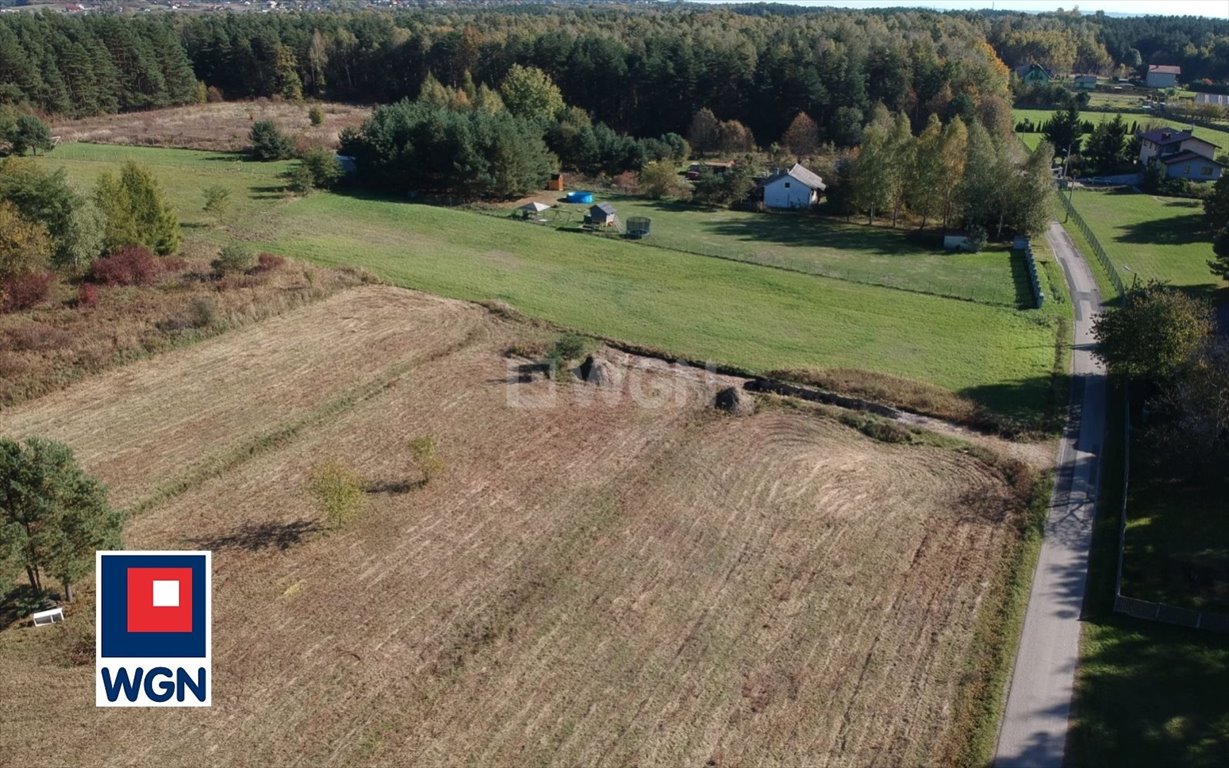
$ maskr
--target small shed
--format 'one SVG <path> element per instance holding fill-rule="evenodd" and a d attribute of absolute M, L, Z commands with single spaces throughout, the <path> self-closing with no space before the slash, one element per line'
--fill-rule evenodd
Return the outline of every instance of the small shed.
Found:
<path fill-rule="evenodd" d="M 606 226 L 608 227 L 617 225 L 617 217 L 615 208 L 610 203 L 600 203 L 589 207 L 589 223 L 598 226 Z"/>
<path fill-rule="evenodd" d="M 550 206 L 536 201 L 532 201 L 521 206 L 516 209 L 525 219 L 538 217 L 544 211 L 549 210 Z"/>
<path fill-rule="evenodd" d="M 1094 91 L 1097 86 L 1097 76 L 1090 74 L 1077 74 L 1074 78 L 1074 85 L 1077 90 Z"/>
<path fill-rule="evenodd" d="M 562 173 L 552 173 L 546 187 L 547 190 L 554 191 L 558 191 L 562 192 L 564 189 L 564 177 Z"/>

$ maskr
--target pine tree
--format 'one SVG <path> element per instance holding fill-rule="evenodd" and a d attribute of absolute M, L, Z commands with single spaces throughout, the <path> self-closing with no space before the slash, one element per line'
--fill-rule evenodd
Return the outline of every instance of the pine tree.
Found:
<path fill-rule="evenodd" d="M 24 570 L 32 588 L 37 592 L 45 591 L 44 577 L 49 576 L 62 582 L 65 601 L 72 601 L 72 586 L 91 571 L 95 551 L 115 548 L 119 545 L 123 519 L 122 513 L 108 504 L 106 488 L 81 470 L 68 446 L 46 439 L 31 437 L 20 443 L 6 438 L 0 440 L 0 552 L 11 553 L 0 564 L 9 566 L 9 572 L 0 575 L 11 579 L 13 566 Z"/>
<path fill-rule="evenodd" d="M 161 255 L 168 255 L 178 250 L 181 240 L 179 221 L 166 201 L 156 180 L 149 171 L 133 162 L 125 163 L 118 178 L 111 171 L 101 175 L 96 186 L 95 203 L 106 221 L 104 241 L 107 250 L 114 250 L 125 245 L 142 245 Z"/>

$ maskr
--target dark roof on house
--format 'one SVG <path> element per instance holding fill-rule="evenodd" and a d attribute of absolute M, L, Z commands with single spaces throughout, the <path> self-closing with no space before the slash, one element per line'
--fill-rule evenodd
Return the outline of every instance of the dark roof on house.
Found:
<path fill-rule="evenodd" d="M 1148 73 L 1172 74 L 1177 75 L 1181 75 L 1181 67 L 1176 65 L 1148 65 Z"/>
<path fill-rule="evenodd" d="M 1145 132 L 1140 135 L 1143 139 L 1162 146 L 1183 142 L 1192 139 L 1219 148 L 1218 145 L 1201 138 L 1195 137 L 1190 129 L 1176 129 L 1169 127 L 1164 127 Z"/>
<path fill-rule="evenodd" d="M 608 215 L 615 215 L 617 210 L 609 203 L 599 203 L 591 207 L 590 210 L 596 209 L 600 210 Z"/>
<path fill-rule="evenodd" d="M 826 186 L 821 177 L 801 165 L 796 163 L 791 169 L 778 171 L 762 181 L 760 186 L 765 186 L 787 177 L 791 178 L 814 190 L 825 190 Z"/>
<path fill-rule="evenodd" d="M 1039 64 L 1033 62 L 1031 63 L 1024 64 L 1017 66 L 1014 70 L 1018 76 L 1022 76 L 1029 72 L 1040 71 L 1050 77 L 1051 71 Z"/>
<path fill-rule="evenodd" d="M 1178 143 L 1194 137 L 1190 130 L 1182 130 L 1166 127 L 1147 131 L 1142 134 L 1142 139 L 1161 145 L 1165 145 Z"/>
<path fill-rule="evenodd" d="M 1224 167 L 1222 164 L 1212 159 L 1194 152 L 1188 151 L 1184 151 L 1173 155 L 1165 156 L 1157 158 L 1164 164 L 1170 165 L 1197 160 Z"/>

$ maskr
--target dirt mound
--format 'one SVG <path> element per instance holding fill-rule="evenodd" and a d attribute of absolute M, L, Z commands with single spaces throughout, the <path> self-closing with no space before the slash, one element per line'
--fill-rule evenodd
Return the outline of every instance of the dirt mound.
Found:
<path fill-rule="evenodd" d="M 618 387 L 622 381 L 622 373 L 615 365 L 604 359 L 590 354 L 581 365 L 575 369 L 575 373 L 580 379 L 589 384 L 601 387 Z"/>
<path fill-rule="evenodd" d="M 753 398 L 740 388 L 730 386 L 719 390 L 714 400 L 714 406 L 733 415 L 744 416 L 754 413 L 755 405 Z"/>

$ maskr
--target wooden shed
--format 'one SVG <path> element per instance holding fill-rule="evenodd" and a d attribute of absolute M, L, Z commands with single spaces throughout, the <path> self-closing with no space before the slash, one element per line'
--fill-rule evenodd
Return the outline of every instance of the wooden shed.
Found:
<path fill-rule="evenodd" d="M 546 189 L 552 191 L 563 191 L 564 187 L 564 175 L 561 173 L 552 173 L 547 184 Z"/>
<path fill-rule="evenodd" d="M 616 210 L 610 203 L 600 203 L 589 207 L 589 223 L 598 226 L 617 226 L 617 221 Z"/>

